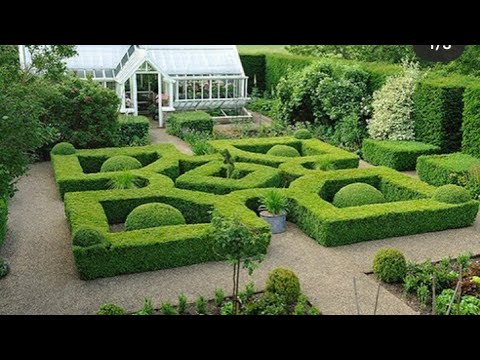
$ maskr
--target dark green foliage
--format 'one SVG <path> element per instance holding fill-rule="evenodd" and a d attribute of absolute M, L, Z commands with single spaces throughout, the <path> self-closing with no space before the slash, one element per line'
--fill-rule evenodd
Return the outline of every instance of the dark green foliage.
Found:
<path fill-rule="evenodd" d="M 433 199 L 437 201 L 449 204 L 459 204 L 466 203 L 472 200 L 472 198 L 469 192 L 460 186 L 450 184 L 440 187 L 434 192 Z"/>
<path fill-rule="evenodd" d="M 56 155 L 71 155 L 75 154 L 76 150 L 74 146 L 73 145 L 69 143 L 64 142 L 56 145 L 52 148 L 51 154 Z"/>
<path fill-rule="evenodd" d="M 310 139 L 313 137 L 309 130 L 305 129 L 299 129 L 294 133 L 294 137 L 297 139 L 305 140 Z"/>
<path fill-rule="evenodd" d="M 1 196 L 0 197 L 0 247 L 2 246 L 5 240 L 6 231 L 7 231 L 8 210 L 8 205 L 6 200 Z"/>
<path fill-rule="evenodd" d="M 266 91 L 270 93 L 276 89 L 277 85 L 282 78 L 286 76 L 289 72 L 296 71 L 300 70 L 312 64 L 314 59 L 306 57 L 298 56 L 294 56 L 278 54 L 267 54 L 266 57 Z"/>
<path fill-rule="evenodd" d="M 147 145 L 150 141 L 149 137 L 150 125 L 149 119 L 143 116 L 120 116 L 118 120 L 119 126 L 118 137 L 116 145 L 120 147 L 125 146 L 140 146 Z"/>
<path fill-rule="evenodd" d="M 275 105 L 275 100 L 261 98 L 260 98 L 250 101 L 247 106 L 248 110 L 255 112 L 256 112 L 267 117 L 271 117 L 274 116 L 273 111 L 273 109 Z"/>
<path fill-rule="evenodd" d="M 185 225 L 185 219 L 180 211 L 172 206 L 159 203 L 152 203 L 140 206 L 133 210 L 128 216 L 125 223 L 125 227 L 127 231 L 139 230 L 163 226 Z"/>
<path fill-rule="evenodd" d="M 167 127 L 167 132 L 172 135 L 182 137 L 183 133 L 192 131 L 211 134 L 213 131 L 213 126 L 214 126 L 212 117 L 208 114 L 199 110 L 194 112 L 176 112 L 171 114 L 168 120 Z"/>
<path fill-rule="evenodd" d="M 102 305 L 97 313 L 97 315 L 111 316 L 126 315 L 126 310 L 121 307 L 117 305 L 113 304 L 104 304 L 106 305 Z"/>
<path fill-rule="evenodd" d="M 287 304 L 291 304 L 296 303 L 301 293 L 300 282 L 298 278 L 294 272 L 287 269 L 279 268 L 270 272 L 266 285 L 266 292 L 273 294 L 278 295 L 284 299 Z"/>
<path fill-rule="evenodd" d="M 301 156 L 299 152 L 294 148 L 289 146 L 283 145 L 276 145 L 270 149 L 267 153 L 267 155 L 271 156 L 282 157 L 299 157 Z"/>
<path fill-rule="evenodd" d="M 243 315 L 253 315 L 257 316 L 262 315 L 262 316 L 267 315 L 275 316 L 284 315 L 288 315 L 288 304 L 285 297 L 279 294 L 271 292 L 268 292 L 259 299 L 251 303 L 247 304 L 243 311 Z"/>
<path fill-rule="evenodd" d="M 132 170 L 139 169 L 143 167 L 140 161 L 132 157 L 126 156 L 115 156 L 105 161 L 101 168 L 100 172 L 114 172 Z"/>
<path fill-rule="evenodd" d="M 245 75 L 249 77 L 249 84 L 248 91 L 250 95 L 255 86 L 261 94 L 266 91 L 266 56 L 262 54 L 255 54 L 253 55 L 240 55 L 241 61 L 244 69 Z M 255 85 L 255 78 L 256 80 L 256 87 Z"/>
<path fill-rule="evenodd" d="M 374 187 L 368 184 L 364 183 L 355 183 L 346 186 L 340 190 L 335 195 L 333 202 L 333 205 L 339 208 L 343 208 L 373 204 L 378 204 L 386 202 L 384 195 L 378 190 Z"/>
<path fill-rule="evenodd" d="M 0 257 L 0 279 L 4 278 L 7 274 L 8 276 L 9 269 L 8 265 L 3 258 Z"/>
<path fill-rule="evenodd" d="M 76 231 L 73 237 L 73 245 L 81 247 L 89 247 L 97 245 L 106 244 L 107 241 L 104 235 L 99 231 L 95 229 L 85 228 L 81 228 Z"/>
<path fill-rule="evenodd" d="M 362 153 L 365 160 L 370 163 L 377 166 L 384 166 L 389 167 L 398 171 L 407 171 L 416 169 L 417 160 L 420 156 L 425 155 L 435 154 L 440 152 L 440 148 L 436 146 L 412 141 L 391 141 L 387 140 L 383 141 L 369 139 L 365 139 L 363 143 Z"/>
<path fill-rule="evenodd" d="M 464 86 L 452 84 L 445 84 L 440 81 L 423 81 L 418 86 L 414 95 L 415 113 L 415 124 L 416 140 L 440 147 L 445 152 L 452 152 L 459 151 L 461 147 L 462 137 L 462 122 L 463 118 L 462 114 L 464 105 L 463 100 L 463 95 L 465 90 Z"/>
<path fill-rule="evenodd" d="M 373 269 L 376 276 L 382 281 L 388 283 L 395 283 L 402 282 L 406 276 L 407 266 L 406 260 L 404 255 L 399 250 L 395 249 L 380 249 L 375 255 L 373 265 Z"/>
<path fill-rule="evenodd" d="M 178 308 L 178 313 L 181 314 L 185 313 L 187 306 L 187 301 L 188 301 L 186 296 L 183 293 L 179 295 L 178 299 L 178 303 L 177 310 Z"/>
<path fill-rule="evenodd" d="M 464 117 L 462 130 L 463 134 L 462 151 L 467 154 L 480 158 L 480 87 L 476 87 L 474 88 L 469 88 L 465 91 L 464 100 L 465 106 L 463 116 Z"/>
<path fill-rule="evenodd" d="M 196 310 L 199 315 L 203 315 L 207 314 L 207 310 L 208 304 L 207 300 L 202 296 L 199 296 L 195 303 L 196 307 Z"/>

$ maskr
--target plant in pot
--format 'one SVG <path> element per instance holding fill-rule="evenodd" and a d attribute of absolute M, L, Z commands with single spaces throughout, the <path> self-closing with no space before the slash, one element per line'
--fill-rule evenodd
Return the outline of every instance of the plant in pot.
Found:
<path fill-rule="evenodd" d="M 260 217 L 266 221 L 271 225 L 272 230 L 272 234 L 277 234 L 284 233 L 286 229 L 286 221 L 288 206 L 288 200 L 286 196 L 280 191 L 276 189 L 271 189 L 260 199 L 261 205 L 259 209 L 260 213 Z"/>

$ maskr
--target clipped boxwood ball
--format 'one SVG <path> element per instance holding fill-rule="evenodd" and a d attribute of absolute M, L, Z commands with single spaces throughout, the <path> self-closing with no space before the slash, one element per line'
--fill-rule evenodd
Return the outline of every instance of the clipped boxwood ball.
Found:
<path fill-rule="evenodd" d="M 293 271 L 286 269 L 282 268 L 278 268 L 270 272 L 266 285 L 266 293 L 270 293 L 278 295 L 285 299 L 288 304 L 292 304 L 296 302 L 301 294 L 300 282 L 297 276 Z"/>
<path fill-rule="evenodd" d="M 87 228 L 81 228 L 74 234 L 73 241 L 74 246 L 84 247 L 88 247 L 101 244 L 107 242 L 106 238 L 102 233 L 95 229 Z"/>
<path fill-rule="evenodd" d="M 455 185 L 446 185 L 441 187 L 440 187 L 434 192 L 433 199 L 437 201 L 449 204 L 459 204 L 467 202 L 472 200 L 471 194 L 465 189 L 459 186 Z"/>
<path fill-rule="evenodd" d="M 373 266 L 374 274 L 382 281 L 386 283 L 395 283 L 402 282 L 406 275 L 407 268 L 407 264 L 406 260 L 404 256 L 400 251 L 396 249 L 391 248 L 389 249 L 380 249 L 376 254 L 374 260 Z"/>
<path fill-rule="evenodd" d="M 276 145 L 270 149 L 267 153 L 267 155 L 281 157 L 299 157 L 301 156 L 299 152 L 294 148 L 289 146 L 283 145 Z"/>
<path fill-rule="evenodd" d="M 185 218 L 179 210 L 169 205 L 158 203 L 153 203 L 140 206 L 133 210 L 128 216 L 125 225 L 125 229 L 128 231 L 159 227 L 164 226 L 182 225 L 186 224 Z"/>
<path fill-rule="evenodd" d="M 308 139 L 312 139 L 312 135 L 309 130 L 305 129 L 299 129 L 294 133 L 294 137 L 297 139 L 304 140 Z"/>
<path fill-rule="evenodd" d="M 132 157 L 126 156 L 115 156 L 105 161 L 101 168 L 101 172 L 112 172 L 132 170 L 139 169 L 143 167 L 141 163 L 136 159 Z"/>
<path fill-rule="evenodd" d="M 62 142 L 62 143 L 57 144 L 52 148 L 51 153 L 51 154 L 56 155 L 72 155 L 76 153 L 76 151 L 75 147 L 71 144 L 66 142 Z"/>
<path fill-rule="evenodd" d="M 97 313 L 97 315 L 104 316 L 121 316 L 126 315 L 126 313 L 125 309 L 115 304 L 106 304 L 102 305 Z"/>
<path fill-rule="evenodd" d="M 383 194 L 378 190 L 374 187 L 368 184 L 364 183 L 355 183 L 344 187 L 336 194 L 333 201 L 333 205 L 339 208 L 343 208 L 373 204 L 383 203 L 387 201 L 386 200 Z"/>

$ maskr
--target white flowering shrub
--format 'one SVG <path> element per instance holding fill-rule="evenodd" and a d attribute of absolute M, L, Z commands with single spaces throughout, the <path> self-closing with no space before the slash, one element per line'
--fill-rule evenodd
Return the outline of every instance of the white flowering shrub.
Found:
<path fill-rule="evenodd" d="M 415 127 L 413 114 L 414 108 L 413 97 L 418 81 L 422 75 L 418 63 L 407 61 L 403 62 L 403 74 L 393 76 L 387 79 L 386 83 L 381 89 L 374 93 L 372 106 L 373 108 L 373 114 L 372 119 L 368 121 L 368 132 L 371 138 L 378 140 L 415 140 Z"/>

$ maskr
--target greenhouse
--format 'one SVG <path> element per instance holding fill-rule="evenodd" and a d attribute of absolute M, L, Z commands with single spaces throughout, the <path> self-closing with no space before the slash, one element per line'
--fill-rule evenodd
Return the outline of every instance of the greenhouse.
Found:
<path fill-rule="evenodd" d="M 152 108 L 157 111 L 160 128 L 164 126 L 164 113 L 180 110 L 213 109 L 241 109 L 248 101 L 248 79 L 245 75 L 236 45 L 77 45 L 78 54 L 67 61 L 67 68 L 81 78 L 90 78 L 115 91 L 121 100 L 120 112 L 130 114 L 152 113 Z M 31 62 L 30 54 L 23 44 L 20 48 L 20 59 L 23 67 L 28 67 Z"/>

